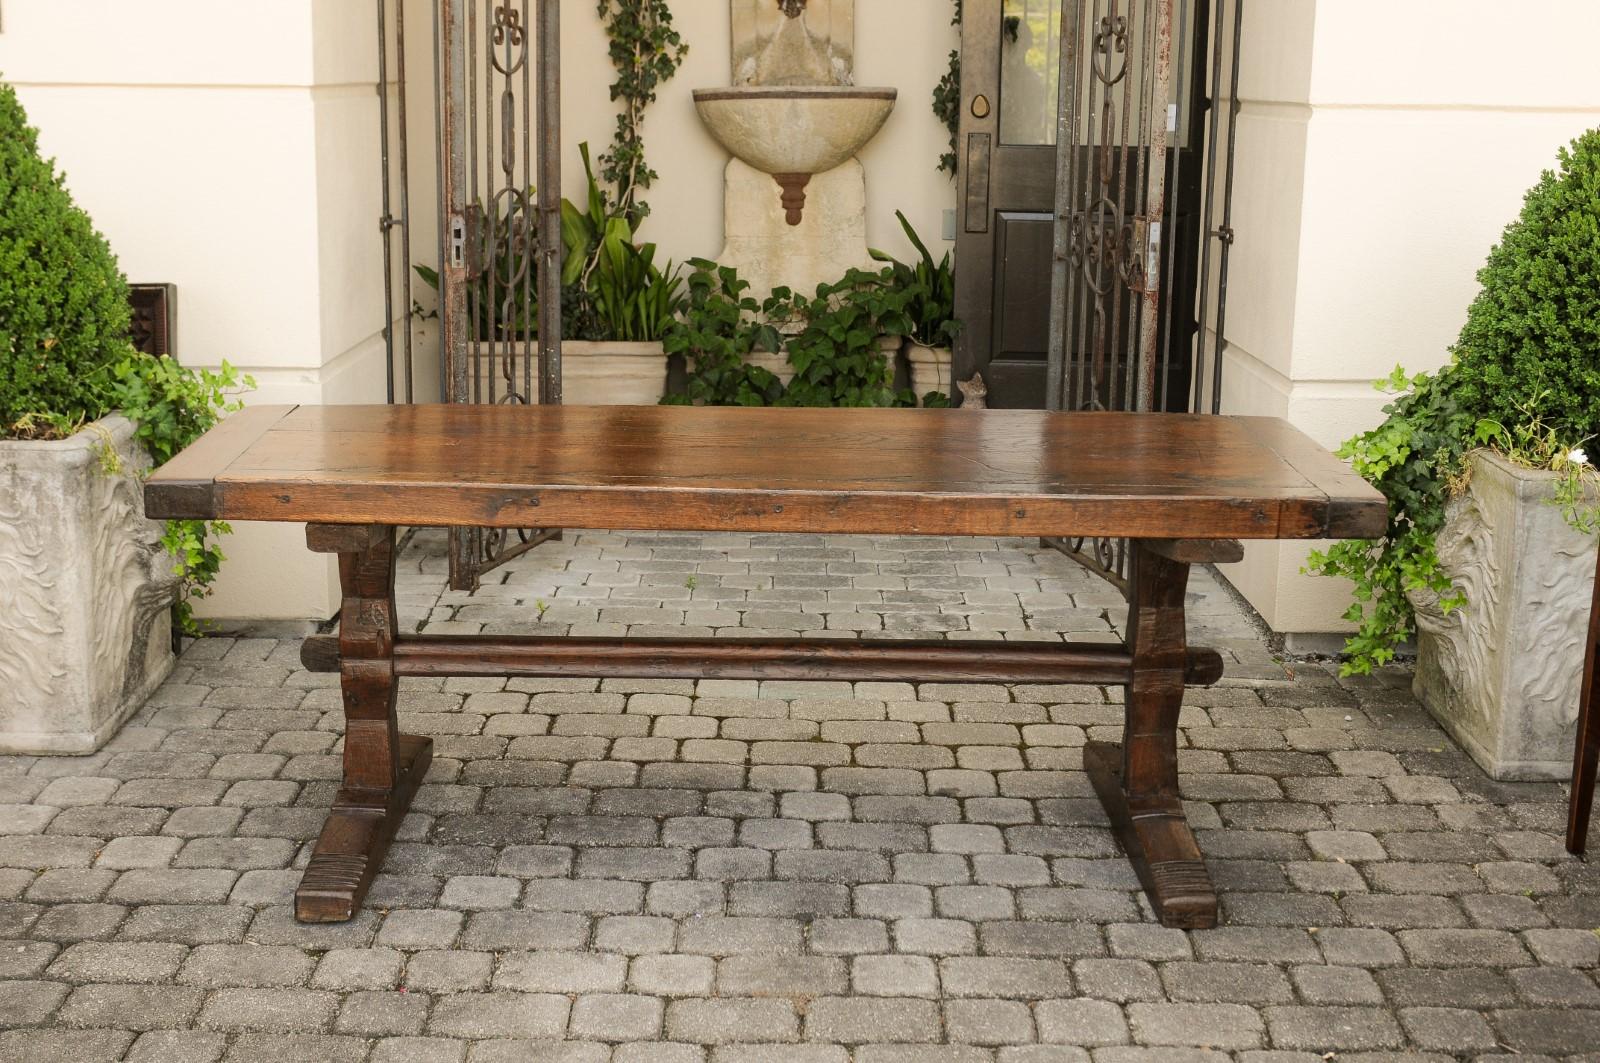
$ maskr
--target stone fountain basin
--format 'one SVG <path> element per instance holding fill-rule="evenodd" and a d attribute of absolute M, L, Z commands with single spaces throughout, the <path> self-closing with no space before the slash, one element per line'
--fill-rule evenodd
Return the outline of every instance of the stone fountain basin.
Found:
<path fill-rule="evenodd" d="M 697 113 L 718 142 L 733 155 L 758 170 L 775 175 L 824 173 L 848 160 L 881 129 L 895 103 L 897 92 L 892 88 L 860 88 L 844 86 L 747 86 L 694 90 Z"/>

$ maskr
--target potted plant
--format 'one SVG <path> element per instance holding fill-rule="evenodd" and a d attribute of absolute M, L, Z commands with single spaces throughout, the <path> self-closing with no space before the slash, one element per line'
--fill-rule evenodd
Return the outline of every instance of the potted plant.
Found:
<path fill-rule="evenodd" d="M 911 389 L 924 406 L 949 406 L 951 345 L 960 328 L 960 322 L 954 317 L 955 281 L 949 250 L 937 263 L 904 214 L 897 210 L 896 215 L 904 232 L 921 257 L 914 265 L 905 263 L 882 251 L 869 250 L 875 260 L 887 263 L 893 284 L 914 294 L 907 307 L 911 323 L 901 352 L 908 364 Z"/>
<path fill-rule="evenodd" d="M 609 208 L 594 176 L 587 143 L 580 145 L 587 183 L 587 203 L 583 211 L 564 198 L 562 208 L 564 290 L 574 293 L 564 301 L 564 318 L 572 311 L 574 338 L 563 342 L 563 390 L 566 401 L 576 404 L 657 404 L 666 393 L 667 358 L 662 341 L 683 302 L 681 276 L 670 261 L 663 269 L 655 265 L 656 244 L 635 245 L 627 214 Z"/>
<path fill-rule="evenodd" d="M 1346 443 L 1342 452 L 1390 501 L 1389 534 L 1377 543 L 1343 543 L 1312 557 L 1310 570 L 1352 580 L 1356 599 L 1346 616 L 1360 627 L 1347 644 L 1346 673 L 1363 673 L 1388 662 L 1412 636 L 1417 640 L 1416 694 L 1493 778 L 1564 778 L 1570 772 L 1584 639 L 1595 571 L 1592 536 L 1600 516 L 1597 476 L 1585 450 L 1600 423 L 1600 132 L 1591 130 L 1561 153 L 1559 170 L 1544 173 L 1478 275 L 1482 286 L 1446 368 L 1408 378 L 1399 369 L 1383 386 L 1402 393 L 1385 408 L 1386 421 Z"/>
<path fill-rule="evenodd" d="M 635 245 L 625 208 L 610 207 L 593 173 L 588 143 L 580 145 L 588 185 L 584 209 L 562 200 L 562 369 L 564 402 L 577 405 L 630 405 L 659 403 L 666 390 L 667 362 L 661 339 L 683 302 L 681 276 L 670 262 L 663 268 L 655 265 L 655 244 Z M 513 376 L 520 379 L 521 360 L 535 357 L 538 327 L 537 267 L 530 251 L 532 189 L 526 196 L 508 198 L 506 207 L 482 233 L 482 271 L 472 279 L 468 294 L 469 350 L 481 378 L 503 371 L 503 361 L 514 358 Z M 438 290 L 437 271 L 420 265 L 413 267 L 425 283 Z"/>
<path fill-rule="evenodd" d="M 193 375 L 170 361 L 136 354 L 127 339 L 130 315 L 126 283 L 106 242 L 72 200 L 53 164 L 38 155 L 37 140 L 11 87 L 0 83 L 0 582 L 7 607 L 0 614 L 0 753 L 86 753 L 98 748 L 162 681 L 172 667 L 171 609 L 204 591 L 222 558 L 213 540 L 221 525 L 174 521 L 165 527 L 144 517 L 139 475 L 214 424 L 233 373 Z"/>

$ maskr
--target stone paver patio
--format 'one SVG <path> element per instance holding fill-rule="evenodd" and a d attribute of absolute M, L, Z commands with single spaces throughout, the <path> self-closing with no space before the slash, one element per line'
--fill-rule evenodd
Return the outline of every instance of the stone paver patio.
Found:
<path fill-rule="evenodd" d="M 1190 691 L 1183 719 L 1182 786 L 1223 896 L 1224 927 L 1191 934 L 1155 926 L 1079 765 L 1086 737 L 1120 737 L 1120 691 L 1073 686 L 735 682 L 404 681 L 402 726 L 436 736 L 435 764 L 363 913 L 348 925 L 297 926 L 286 905 L 335 787 L 342 716 L 334 677 L 302 671 L 296 641 L 208 638 L 190 646 L 169 682 L 101 755 L 0 761 L 0 1060 L 561 1061 L 568 1063 L 1037 1063 L 1236 1058 L 1262 1063 L 1382 1054 L 1600 1056 L 1600 871 L 1563 853 L 1564 787 L 1490 782 L 1411 699 L 1405 675 L 1341 682 L 1322 664 L 1278 665 L 1250 620 L 1207 571 L 1195 574 L 1191 639 L 1223 649 L 1230 673 L 1218 688 Z M 573 533 L 505 566 L 474 596 L 443 591 L 443 539 L 425 532 L 406 549 L 399 592 L 408 623 L 440 630 L 660 634 L 694 632 L 1037 638 L 1115 636 L 1121 598 L 1067 560 L 1024 541 Z"/>

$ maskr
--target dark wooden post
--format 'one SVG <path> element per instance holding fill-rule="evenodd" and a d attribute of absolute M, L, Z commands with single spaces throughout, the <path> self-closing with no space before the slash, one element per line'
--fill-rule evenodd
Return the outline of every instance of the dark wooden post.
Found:
<path fill-rule="evenodd" d="M 1600 568 L 1597 568 L 1579 707 L 1579 714 L 1566 848 L 1574 854 L 1583 854 L 1585 850 L 1596 784 L 1597 769 L 1600 765 L 1600 691 Z"/>
<path fill-rule="evenodd" d="M 1135 541 L 1131 556 L 1129 616 L 1126 637 L 1132 663 L 1125 707 L 1125 733 L 1122 747 L 1094 742 L 1085 747 L 1085 767 L 1162 923 L 1168 927 L 1205 928 L 1217 925 L 1218 897 L 1180 801 L 1177 767 L 1177 730 L 1184 689 L 1187 651 L 1184 608 L 1190 564 L 1193 560 L 1234 561 L 1243 553 L 1237 541 Z"/>
<path fill-rule="evenodd" d="M 307 545 L 312 551 L 338 553 L 342 596 L 338 645 L 342 695 L 346 721 L 343 782 L 295 895 L 296 919 L 317 922 L 348 920 L 358 909 L 431 760 L 431 739 L 398 733 L 394 652 L 396 637 L 394 528 L 380 525 L 311 525 L 307 529 Z"/>

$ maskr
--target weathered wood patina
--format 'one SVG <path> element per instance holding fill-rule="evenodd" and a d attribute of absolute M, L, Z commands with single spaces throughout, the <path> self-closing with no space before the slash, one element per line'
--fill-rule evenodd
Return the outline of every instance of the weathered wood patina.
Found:
<path fill-rule="evenodd" d="M 254 407 L 231 418 L 149 478 L 145 501 L 150 516 L 306 522 L 310 549 L 338 554 L 343 594 L 340 634 L 305 641 L 306 666 L 340 673 L 347 724 L 342 785 L 295 897 L 300 920 L 337 921 L 354 915 L 430 760 L 430 739 L 398 733 L 394 689 L 400 676 L 690 677 L 1092 683 L 1127 687 L 1124 743 L 1086 748 L 1085 765 L 1163 923 L 1201 928 L 1217 921 L 1217 895 L 1179 798 L 1176 729 L 1185 685 L 1214 683 L 1223 673 L 1218 653 L 1186 645 L 1184 595 L 1191 564 L 1239 560 L 1241 539 L 1372 538 L 1385 529 L 1385 501 L 1330 453 L 1282 421 L 1266 418 L 1017 411 L 439 406 Z M 394 586 L 395 527 L 448 525 L 718 531 L 1129 538 L 1133 541 L 1130 610 L 1124 645 L 961 642 L 406 636 L 396 630 Z"/>

